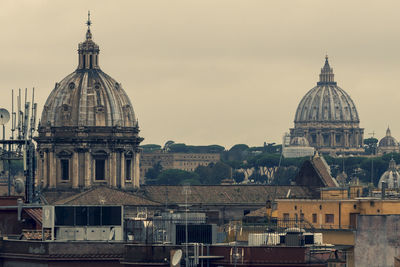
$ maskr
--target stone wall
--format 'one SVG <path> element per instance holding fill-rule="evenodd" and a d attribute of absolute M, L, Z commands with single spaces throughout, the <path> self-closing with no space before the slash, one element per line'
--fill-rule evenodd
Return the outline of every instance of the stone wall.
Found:
<path fill-rule="evenodd" d="M 358 267 L 372 266 L 389 267 L 393 267 L 395 256 L 399 255 L 400 249 L 400 215 L 358 215 L 358 224 L 355 239 L 355 247 L 354 251 L 355 255 L 355 266 Z"/>

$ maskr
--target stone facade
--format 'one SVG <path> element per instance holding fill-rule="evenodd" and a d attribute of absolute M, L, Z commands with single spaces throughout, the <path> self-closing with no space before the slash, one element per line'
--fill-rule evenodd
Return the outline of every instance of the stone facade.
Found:
<path fill-rule="evenodd" d="M 359 127 L 359 117 L 354 103 L 348 94 L 335 83 L 334 78 L 333 70 L 330 66 L 326 56 L 325 66 L 321 69 L 320 80 L 316 86 L 307 93 L 300 102 L 296 112 L 294 123 L 294 128 L 290 129 L 291 138 L 302 136 L 306 137 L 310 145 L 315 148 L 320 152 L 327 153 L 335 153 L 356 154 L 364 152 L 363 145 L 363 139 L 364 129 Z"/>
<path fill-rule="evenodd" d="M 35 139 L 37 143 L 37 167 L 36 184 L 44 188 L 88 188 L 94 185 L 103 184 L 118 188 L 139 187 L 139 168 L 140 154 L 139 144 L 143 139 L 138 136 L 139 128 L 130 100 L 120 84 L 101 70 L 98 64 L 99 60 L 99 46 L 93 42 L 90 27 L 91 23 L 88 19 L 88 28 L 85 41 L 79 44 L 78 51 L 79 64 L 77 70 L 55 85 L 44 106 L 40 124 L 38 129 L 39 135 Z"/>
<path fill-rule="evenodd" d="M 144 177 L 147 171 L 159 162 L 164 169 L 177 169 L 187 171 L 193 171 L 199 166 L 206 166 L 211 163 L 216 163 L 220 161 L 220 154 L 216 153 L 180 153 L 158 152 L 151 152 L 149 153 L 141 153 L 140 167 L 140 171 L 141 177 Z"/>

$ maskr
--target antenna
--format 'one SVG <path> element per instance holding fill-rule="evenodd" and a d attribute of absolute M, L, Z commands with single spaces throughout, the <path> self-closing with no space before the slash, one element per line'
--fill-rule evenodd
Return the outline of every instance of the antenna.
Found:
<path fill-rule="evenodd" d="M 8 112 L 9 111 L 3 108 L 0 108 L 0 125 L 4 125 L 3 126 L 10 120 L 10 113 Z M 4 135 L 3 138 L 4 140 Z"/>
<path fill-rule="evenodd" d="M 191 192 L 190 185 L 185 185 L 183 188 L 183 192 L 185 195 L 185 233 L 185 244 L 186 248 L 185 249 L 185 265 L 187 266 L 189 265 L 188 246 L 188 208 L 188 194 L 192 193 Z"/>
<path fill-rule="evenodd" d="M 8 196 L 11 196 L 11 187 L 14 186 L 14 193 L 20 194 L 25 190 L 25 196 L 26 202 L 31 203 L 35 201 L 34 197 L 35 195 L 35 146 L 32 139 L 35 131 L 37 106 L 34 102 L 34 87 L 32 91 L 32 102 L 28 102 L 28 89 L 25 87 L 25 95 L 23 100 L 20 87 L 16 98 L 16 107 L 14 110 L 14 90 L 12 90 L 12 107 L 11 114 L 6 110 L 0 108 L 0 125 L 3 125 L 3 137 L 0 141 L 0 144 L 3 144 L 3 152 L 0 156 L 0 161 L 8 161 L 8 176 L 7 172 L 3 173 L 0 172 L 0 183 L 7 184 L 8 186 Z M 11 172 L 11 160 L 23 160 L 24 168 L 24 178 L 14 178 Z M 5 124 L 11 119 L 11 136 L 7 141 L 5 138 Z M 40 192 L 39 186 L 36 191 Z M 14 135 L 16 130 L 18 132 Z"/>

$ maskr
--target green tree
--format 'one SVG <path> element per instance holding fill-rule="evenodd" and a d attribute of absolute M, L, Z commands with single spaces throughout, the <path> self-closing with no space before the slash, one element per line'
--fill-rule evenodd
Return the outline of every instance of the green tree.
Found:
<path fill-rule="evenodd" d="M 249 146 L 245 144 L 236 144 L 230 149 L 224 153 L 224 160 L 229 161 L 242 161 L 246 159 L 249 154 Z"/>
<path fill-rule="evenodd" d="M 197 173 L 185 171 L 183 170 L 173 169 L 169 169 L 161 172 L 158 176 L 155 182 L 155 184 L 162 185 L 175 185 L 192 184 L 192 185 L 196 184 L 200 184 L 200 178 Z"/>
<path fill-rule="evenodd" d="M 169 146 L 169 152 L 176 153 L 188 153 L 188 146 L 187 148 L 186 144 L 182 143 L 174 143 Z"/>
<path fill-rule="evenodd" d="M 235 180 L 236 183 L 240 183 L 244 181 L 245 177 L 245 174 L 242 172 L 235 171 L 232 175 L 234 180 Z"/>
<path fill-rule="evenodd" d="M 231 174 L 231 167 L 228 165 L 222 162 L 219 162 L 215 163 L 211 163 L 207 166 L 198 166 L 195 171 L 196 174 L 198 174 L 201 180 L 202 184 L 220 184 L 223 179 L 230 178 Z"/>
<path fill-rule="evenodd" d="M 145 174 L 146 180 L 148 184 L 151 184 L 151 180 L 152 181 L 156 180 L 159 175 L 161 172 L 163 168 L 160 161 L 159 161 L 153 165 L 153 167 L 148 170 Z"/>
<path fill-rule="evenodd" d="M 373 137 L 369 137 L 371 138 L 364 139 L 364 143 L 365 153 L 371 155 L 376 153 L 377 143 L 378 145 L 378 139 L 377 139 Z"/>
<path fill-rule="evenodd" d="M 290 185 L 292 180 L 293 182 L 299 170 L 297 167 L 293 166 L 288 166 L 290 167 L 280 167 L 275 174 L 273 179 L 272 184 L 277 185 Z"/>
<path fill-rule="evenodd" d="M 143 152 L 151 152 L 161 150 L 161 146 L 156 144 L 145 144 L 147 145 L 142 145 L 139 147 L 143 149 Z"/>

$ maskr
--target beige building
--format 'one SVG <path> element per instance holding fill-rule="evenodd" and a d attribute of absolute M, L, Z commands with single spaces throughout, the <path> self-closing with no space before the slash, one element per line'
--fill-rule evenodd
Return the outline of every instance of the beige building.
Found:
<path fill-rule="evenodd" d="M 211 163 L 215 163 L 220 161 L 220 154 L 216 153 L 173 153 L 165 152 L 157 151 L 159 152 L 141 153 L 140 166 L 140 177 L 144 177 L 147 171 L 159 162 L 164 169 L 177 169 L 187 171 L 193 171 L 199 166 L 206 166 Z"/>
<path fill-rule="evenodd" d="M 86 38 L 78 47 L 78 68 L 55 85 L 45 104 L 38 129 L 39 135 L 35 139 L 37 143 L 37 167 L 36 184 L 44 188 L 56 189 L 63 188 L 88 188 L 94 185 L 106 185 L 118 188 L 139 187 L 139 144 L 143 139 L 138 136 L 139 130 L 138 123 L 131 103 L 121 84 L 102 71 L 99 66 L 99 46 L 93 42 L 90 27 L 91 23 L 88 19 Z"/>
<path fill-rule="evenodd" d="M 321 70 L 320 79 L 316 86 L 307 92 L 300 102 L 297 109 L 294 122 L 294 128 L 290 129 L 290 134 L 292 139 L 304 136 L 308 141 L 310 145 L 320 152 L 327 153 L 335 153 L 358 154 L 364 152 L 363 145 L 363 136 L 364 130 L 358 126 L 360 122 L 357 110 L 353 101 L 349 95 L 341 88 L 337 86 L 337 84 L 334 80 L 334 73 L 328 62 L 328 57 L 326 57 L 325 64 Z"/>

